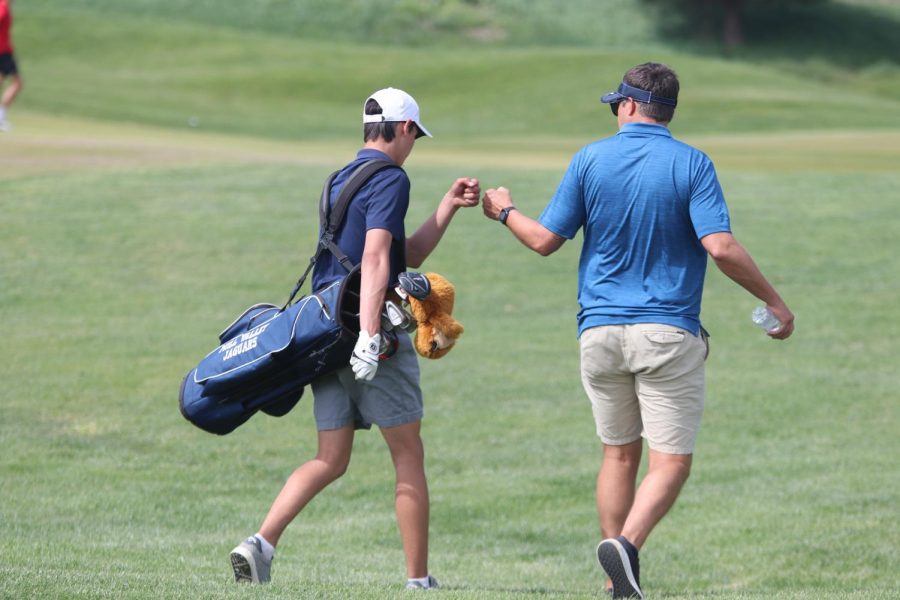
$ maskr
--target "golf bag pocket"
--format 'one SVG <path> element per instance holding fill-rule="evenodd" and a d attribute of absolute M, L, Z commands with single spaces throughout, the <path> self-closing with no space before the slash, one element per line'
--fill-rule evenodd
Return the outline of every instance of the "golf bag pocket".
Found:
<path fill-rule="evenodd" d="M 260 410 L 274 416 L 282 416 L 291 410 L 301 397 L 304 387 L 315 378 L 347 365 L 359 331 L 359 273 L 357 269 L 338 281 L 283 308 L 270 304 L 256 304 L 247 309 L 219 335 L 220 345 L 206 356 L 183 379 L 179 396 L 180 409 L 185 418 L 202 429 L 221 435 L 231 432 Z"/>
<path fill-rule="evenodd" d="M 329 347 L 340 337 L 341 329 L 325 303 L 331 290 L 327 289 L 322 292 L 327 297 L 323 299 L 317 295 L 305 296 L 300 301 L 283 311 L 273 305 L 256 305 L 243 313 L 220 337 L 221 344 L 201 361 L 194 371 L 193 379 L 212 393 L 222 394 L 243 386 L 276 368 L 280 362 Z"/>

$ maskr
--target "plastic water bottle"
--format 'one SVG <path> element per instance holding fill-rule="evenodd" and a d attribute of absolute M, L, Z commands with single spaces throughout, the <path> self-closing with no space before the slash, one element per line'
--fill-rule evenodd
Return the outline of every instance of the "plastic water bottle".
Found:
<path fill-rule="evenodd" d="M 757 306 L 752 312 L 751 318 L 754 324 L 755 324 L 766 332 L 772 332 L 781 326 L 781 322 L 764 306 Z"/>

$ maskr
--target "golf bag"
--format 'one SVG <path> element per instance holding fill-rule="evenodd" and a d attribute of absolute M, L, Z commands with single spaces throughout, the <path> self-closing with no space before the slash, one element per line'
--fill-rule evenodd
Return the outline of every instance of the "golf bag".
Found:
<path fill-rule="evenodd" d="M 298 403 L 306 386 L 315 378 L 348 365 L 359 331 L 360 283 L 359 267 L 353 264 L 334 242 L 333 238 L 354 195 L 370 177 L 379 171 L 397 165 L 385 160 L 369 160 L 353 171 L 332 208 L 330 201 L 330 190 L 337 171 L 325 183 L 319 205 L 321 233 L 317 249 L 284 306 L 256 304 L 247 309 L 218 336 L 220 344 L 183 378 L 179 396 L 181 414 L 200 429 L 220 435 L 229 433 L 260 411 L 273 416 L 284 416 Z M 320 255 L 326 250 L 331 251 L 349 272 L 345 277 L 313 293 L 294 300 Z"/>

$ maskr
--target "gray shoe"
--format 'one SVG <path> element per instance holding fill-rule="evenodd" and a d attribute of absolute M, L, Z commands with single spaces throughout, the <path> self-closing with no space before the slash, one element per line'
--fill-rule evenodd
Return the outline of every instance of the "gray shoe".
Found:
<path fill-rule="evenodd" d="M 270 576 L 272 560 L 266 560 L 262 552 L 260 541 L 255 537 L 250 537 L 231 551 L 230 558 L 236 582 L 261 583 L 266 583 L 270 581 Z"/>
<path fill-rule="evenodd" d="M 414 581 L 408 581 L 406 585 L 406 589 L 436 589 L 440 587 L 438 582 L 433 576 L 429 575 L 427 585 Z"/>

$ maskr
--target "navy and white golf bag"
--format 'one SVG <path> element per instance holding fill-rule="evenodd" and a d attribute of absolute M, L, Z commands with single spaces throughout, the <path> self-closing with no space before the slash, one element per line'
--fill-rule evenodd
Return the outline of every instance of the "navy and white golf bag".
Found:
<path fill-rule="evenodd" d="M 301 398 L 305 386 L 317 377 L 347 365 L 359 332 L 359 272 L 356 268 L 343 279 L 282 309 L 272 304 L 257 304 L 250 307 L 219 335 L 220 345 L 185 376 L 180 390 L 179 403 L 182 414 L 192 423 L 208 432 L 223 435 L 231 432 L 259 411 L 274 416 L 286 415 Z"/>
<path fill-rule="evenodd" d="M 287 414 L 298 402 L 306 385 L 315 378 L 348 365 L 359 331 L 359 267 L 353 264 L 334 242 L 334 234 L 342 222 L 347 206 L 361 186 L 375 173 L 386 168 L 399 168 L 394 162 L 373 159 L 356 168 L 342 188 L 333 206 L 330 202 L 331 186 L 337 173 L 333 173 L 324 185 L 319 204 L 321 230 L 317 250 L 283 308 L 270 304 L 252 305 L 219 335 L 219 347 L 208 354 L 183 379 L 179 396 L 179 406 L 184 417 L 199 428 L 220 435 L 228 434 L 259 411 L 275 416 Z M 326 251 L 331 252 L 348 271 L 346 277 L 293 302 L 320 255 Z"/>

